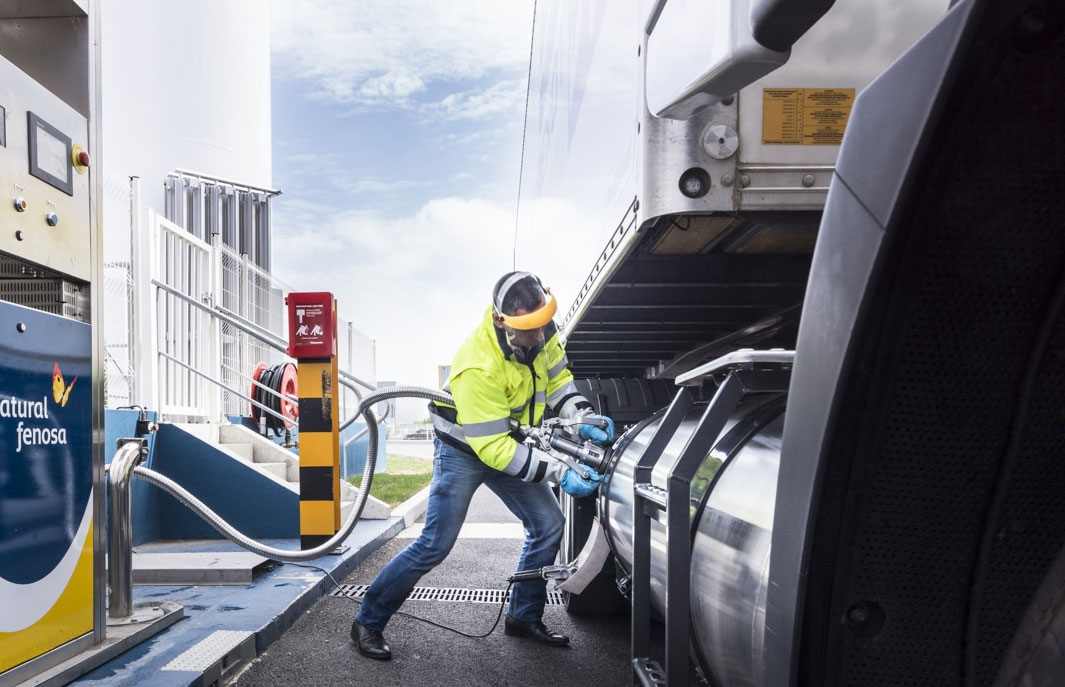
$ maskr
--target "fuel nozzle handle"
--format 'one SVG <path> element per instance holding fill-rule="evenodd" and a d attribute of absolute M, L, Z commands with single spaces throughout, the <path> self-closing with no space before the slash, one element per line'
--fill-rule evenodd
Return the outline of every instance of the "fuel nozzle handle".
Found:
<path fill-rule="evenodd" d="M 577 442 L 560 433 L 552 433 L 549 439 L 551 447 L 586 464 L 594 470 L 598 470 L 602 465 L 605 459 L 605 450 L 591 442 Z"/>

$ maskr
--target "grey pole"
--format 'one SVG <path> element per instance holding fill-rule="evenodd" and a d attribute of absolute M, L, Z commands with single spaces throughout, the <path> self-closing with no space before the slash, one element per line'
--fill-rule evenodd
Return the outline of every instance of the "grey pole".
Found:
<path fill-rule="evenodd" d="M 144 460 L 147 454 L 146 442 L 142 439 L 120 439 L 118 448 L 110 464 L 108 471 L 109 496 L 108 581 L 110 592 L 108 604 L 108 614 L 110 618 L 128 618 L 132 613 L 132 583 L 131 516 L 130 483 L 134 468 Z"/>

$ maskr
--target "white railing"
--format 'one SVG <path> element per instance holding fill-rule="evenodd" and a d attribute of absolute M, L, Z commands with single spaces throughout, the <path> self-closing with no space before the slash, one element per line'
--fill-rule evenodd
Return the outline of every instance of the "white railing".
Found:
<path fill-rule="evenodd" d="M 122 261 L 105 262 L 103 274 L 104 308 L 104 358 L 105 400 L 107 407 L 127 406 L 134 403 L 136 380 L 134 365 L 135 352 L 132 336 L 132 325 L 133 283 L 129 257 Z"/>
<path fill-rule="evenodd" d="M 271 366 L 289 359 L 258 336 L 254 336 L 214 315 L 212 310 L 252 326 L 273 340 L 286 340 L 284 296 L 292 289 L 221 242 L 218 233 L 208 243 L 148 209 L 134 241 L 133 279 L 135 304 L 132 327 L 135 350 L 146 353 L 135 356 L 136 375 L 135 403 L 159 410 L 163 420 L 197 422 L 219 421 L 226 415 L 248 415 L 252 375 L 260 362 Z M 339 323 L 338 357 L 341 369 L 371 383 L 375 382 L 374 342 L 342 319 Z M 341 415 L 353 409 L 351 394 L 342 395 Z M 315 285 L 311 290 L 327 290 L 329 285 Z"/>

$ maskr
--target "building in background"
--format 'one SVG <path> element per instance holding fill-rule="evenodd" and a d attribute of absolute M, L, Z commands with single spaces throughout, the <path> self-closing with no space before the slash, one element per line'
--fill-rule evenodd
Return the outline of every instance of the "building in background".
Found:
<path fill-rule="evenodd" d="M 270 39 L 269 4 L 254 0 L 161 0 L 147 3 L 136 0 L 110 0 L 102 5 L 102 30 L 103 224 L 105 271 L 105 351 L 108 406 L 149 405 L 194 420 L 248 414 L 249 406 L 239 395 L 250 392 L 250 377 L 260 362 L 276 365 L 285 357 L 237 328 L 206 319 L 192 307 L 143 284 L 156 279 L 200 302 L 216 306 L 275 336 L 285 338 L 283 297 L 291 288 L 272 277 L 271 199 L 277 195 L 272 178 Z M 373 341 L 343 320 L 339 328 L 338 355 L 342 368 L 372 383 L 375 377 Z M 299 290 L 329 290 L 329 284 L 311 283 L 293 285 Z M 221 393 L 218 404 L 206 401 Z M 224 383 L 221 391 L 211 379 Z"/>

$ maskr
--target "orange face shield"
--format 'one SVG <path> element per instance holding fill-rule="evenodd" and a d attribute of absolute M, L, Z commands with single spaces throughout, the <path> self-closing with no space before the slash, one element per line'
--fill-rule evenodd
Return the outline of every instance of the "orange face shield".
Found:
<path fill-rule="evenodd" d="M 550 289 L 545 289 L 545 303 L 535 311 L 522 315 L 506 315 L 499 312 L 499 316 L 503 323 L 517 330 L 533 330 L 541 328 L 548 324 L 556 313 L 557 303 Z"/>
<path fill-rule="evenodd" d="M 506 325 L 516 330 L 535 330 L 544 327 L 551 321 L 557 310 L 557 303 L 551 291 L 543 286 L 538 277 L 528 272 L 514 272 L 500 287 L 495 297 L 494 310 L 499 319 Z M 543 304 L 534 311 L 521 315 L 507 315 L 502 312 L 502 305 L 511 287 L 520 281 L 532 277 L 543 295 Z"/>

